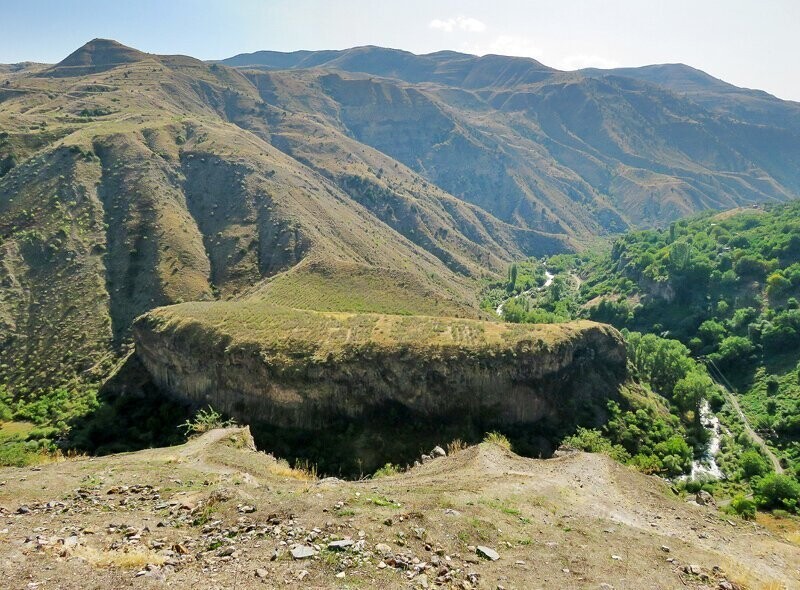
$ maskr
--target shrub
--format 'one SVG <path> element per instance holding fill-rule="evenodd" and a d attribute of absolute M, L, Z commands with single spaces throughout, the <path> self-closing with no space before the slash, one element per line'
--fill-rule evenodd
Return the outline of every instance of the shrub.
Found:
<path fill-rule="evenodd" d="M 762 456 L 756 450 L 747 450 L 741 456 L 740 463 L 744 477 L 747 479 L 764 475 L 769 471 L 769 466 Z"/>
<path fill-rule="evenodd" d="M 605 454 L 618 461 L 625 462 L 630 459 L 630 454 L 620 445 L 615 445 L 609 440 L 598 430 L 579 427 L 575 435 L 565 438 L 563 442 L 564 445 L 588 452 Z"/>
<path fill-rule="evenodd" d="M 210 406 L 206 409 L 200 409 L 195 415 L 193 419 L 188 419 L 178 427 L 183 429 L 186 435 L 195 434 L 201 434 L 217 428 L 225 428 L 235 426 L 236 422 L 231 419 L 224 420 L 221 414 L 215 410 Z"/>
<path fill-rule="evenodd" d="M 800 502 L 800 484 L 790 476 L 771 473 L 754 482 L 753 488 L 755 492 L 754 497 L 756 503 L 759 507 L 769 509 L 785 509 L 792 512 L 797 510 L 798 502 Z"/>
<path fill-rule="evenodd" d="M 396 475 L 400 473 L 400 467 L 391 463 L 386 463 L 384 466 L 375 471 L 375 472 L 372 476 L 373 479 L 377 479 L 383 477 L 387 477 Z"/>
<path fill-rule="evenodd" d="M 733 498 L 730 504 L 730 511 L 746 520 L 752 520 L 755 518 L 756 510 L 756 503 L 752 500 L 740 494 Z"/>
<path fill-rule="evenodd" d="M 701 480 L 694 479 L 686 481 L 685 486 L 686 491 L 690 493 L 697 493 L 702 489 L 703 483 Z"/>

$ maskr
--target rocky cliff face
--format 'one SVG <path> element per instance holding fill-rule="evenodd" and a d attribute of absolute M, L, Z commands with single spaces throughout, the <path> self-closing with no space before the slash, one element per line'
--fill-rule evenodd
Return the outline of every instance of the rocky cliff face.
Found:
<path fill-rule="evenodd" d="M 313 314 L 326 318 L 317 341 L 301 330 L 286 330 L 274 339 L 239 338 L 217 324 L 208 325 L 184 318 L 177 320 L 174 308 L 158 310 L 139 319 L 134 328 L 138 356 L 159 387 L 173 395 L 221 410 L 246 423 L 258 421 L 284 428 L 322 431 L 338 420 L 357 422 L 381 413 L 381 408 L 398 408 L 418 421 L 478 423 L 489 426 L 593 423 L 603 414 L 608 397 L 613 397 L 625 371 L 625 352 L 621 336 L 611 327 L 586 321 L 556 326 L 508 326 L 479 321 L 368 315 Z M 419 340 L 419 324 L 428 322 L 436 336 L 430 344 Z M 402 336 L 404 325 L 416 324 L 407 340 Z M 334 334 L 342 340 L 334 345 L 320 342 Z"/>

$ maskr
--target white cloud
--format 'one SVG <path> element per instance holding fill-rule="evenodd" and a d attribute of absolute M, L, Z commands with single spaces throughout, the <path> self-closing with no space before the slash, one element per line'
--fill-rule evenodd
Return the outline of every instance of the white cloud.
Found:
<path fill-rule="evenodd" d="M 543 56 L 544 51 L 528 38 L 524 37 L 508 35 L 501 35 L 494 38 L 491 42 L 484 44 L 464 44 L 464 50 L 478 55 L 495 54 L 511 56 L 528 57 L 539 59 Z"/>
<path fill-rule="evenodd" d="M 581 54 L 568 56 L 560 60 L 557 68 L 570 71 L 586 68 L 596 68 L 607 69 L 619 67 L 619 63 L 613 60 L 597 55 L 592 55 Z"/>
<path fill-rule="evenodd" d="M 428 26 L 433 29 L 440 30 L 449 33 L 458 30 L 467 32 L 478 33 L 486 30 L 486 26 L 481 20 L 469 17 L 460 16 L 446 19 L 435 19 L 431 21 Z"/>

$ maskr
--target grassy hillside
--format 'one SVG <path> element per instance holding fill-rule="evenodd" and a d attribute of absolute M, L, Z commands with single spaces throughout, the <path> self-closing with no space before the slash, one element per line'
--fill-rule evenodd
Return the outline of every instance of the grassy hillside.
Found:
<path fill-rule="evenodd" d="M 416 315 L 412 317 L 371 313 L 315 312 L 282 307 L 263 301 L 228 301 L 230 302 L 188 303 L 160 308 L 141 318 L 138 323 L 148 330 L 182 333 L 190 345 L 210 344 L 221 338 L 230 346 L 248 343 L 257 344 L 263 349 L 286 355 L 287 362 L 292 362 L 292 351 L 297 352 L 296 362 L 353 356 L 358 357 L 359 351 L 374 347 L 401 350 L 405 348 L 470 350 L 480 355 L 492 350 L 497 352 L 523 347 L 549 350 L 573 339 L 590 327 L 606 331 L 610 328 L 589 322 L 579 322 L 562 325 L 546 324 L 533 326 L 476 320 Z"/>

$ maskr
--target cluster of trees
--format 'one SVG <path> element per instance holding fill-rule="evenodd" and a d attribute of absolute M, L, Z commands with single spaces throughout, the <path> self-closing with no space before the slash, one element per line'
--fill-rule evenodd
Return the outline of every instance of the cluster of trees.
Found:
<path fill-rule="evenodd" d="M 507 301 L 504 308 L 511 303 L 512 307 L 516 302 L 512 298 L 524 292 L 544 284 L 546 280 L 545 267 L 538 259 L 532 258 L 509 265 L 505 281 L 497 280 L 485 282 L 482 288 L 481 299 L 481 308 L 487 310 L 494 310 L 502 303 Z"/>
<path fill-rule="evenodd" d="M 576 316 L 579 310 L 578 304 L 568 280 L 563 276 L 556 276 L 548 288 L 539 293 L 530 293 L 528 296 L 509 300 L 503 307 L 503 319 L 508 322 L 517 323 L 556 323 L 568 321 Z"/>
<path fill-rule="evenodd" d="M 6 386 L 0 384 L 0 427 L 4 422 L 15 421 L 32 423 L 33 427 L 22 431 L 23 433 L 0 439 L 0 465 L 22 466 L 38 462 L 42 456 L 59 452 L 57 441 L 68 431 L 71 421 L 88 413 L 97 406 L 96 390 L 92 388 L 73 389 L 64 387 L 44 391 L 35 396 L 14 396 Z"/>
<path fill-rule="evenodd" d="M 800 202 L 719 215 L 711 213 L 673 223 L 668 229 L 633 232 L 620 237 L 610 250 L 575 256 L 571 267 L 584 280 L 577 295 L 579 315 L 650 335 L 664 336 L 675 344 L 658 345 L 648 336 L 641 336 L 636 347 L 652 360 L 652 351 L 659 347 L 664 362 L 678 365 L 683 357 L 705 359 L 714 369 L 716 377 L 728 379 L 740 393 L 740 402 L 751 423 L 779 451 L 791 481 L 800 482 L 800 270 Z M 685 423 L 698 396 L 710 387 L 707 373 L 691 371 L 679 381 L 665 381 L 659 370 L 634 357 L 633 362 L 641 370 L 654 371 L 653 389 L 668 398 Z M 770 467 L 756 451 L 730 454 L 727 458 L 736 480 L 749 481 L 754 495 L 753 505 L 775 506 L 755 489 L 767 477 Z M 740 449 L 747 448 L 734 441 L 729 443 Z"/>
<path fill-rule="evenodd" d="M 643 331 L 660 330 L 686 343 L 695 355 L 716 355 L 715 359 L 730 368 L 754 366 L 760 354 L 775 354 L 800 346 L 800 204 L 793 203 L 760 211 L 750 211 L 728 216 L 706 215 L 673 223 L 668 230 L 651 230 L 627 234 L 616 241 L 610 252 L 583 257 L 582 273 L 585 279 L 580 294 L 581 302 L 598 301 L 587 312 L 590 317 L 611 322 L 615 325 Z"/>
<path fill-rule="evenodd" d="M 702 448 L 707 441 L 706 431 L 701 427 L 699 410 L 701 401 L 719 396 L 718 389 L 703 367 L 691 358 L 688 349 L 678 341 L 661 338 L 652 334 L 644 334 L 624 331 L 630 365 L 639 381 L 665 401 L 665 405 L 649 404 L 629 398 L 625 409 L 615 402 L 609 402 L 609 419 L 601 430 L 580 429 L 575 435 L 565 440 L 567 445 L 594 452 L 604 452 L 645 472 L 676 476 L 690 471 L 695 447 Z"/>
<path fill-rule="evenodd" d="M 666 400 L 679 425 L 673 433 L 695 450 L 702 445 L 704 432 L 699 422 L 698 403 L 706 397 L 717 411 L 724 401 L 701 360 L 713 368 L 716 377 L 729 380 L 740 393 L 740 404 L 756 429 L 777 448 L 787 468 L 788 480 L 772 478 L 771 465 L 748 442 L 747 435 L 723 437 L 723 458 L 732 481 L 748 486 L 754 497 L 740 504 L 792 510 L 792 486 L 800 481 L 800 202 L 723 214 L 709 213 L 673 223 L 668 229 L 633 232 L 620 236 L 609 250 L 553 257 L 543 262 L 561 278 L 573 274 L 581 277 L 579 288 L 568 281 L 506 303 L 503 318 L 515 322 L 556 322 L 583 317 L 614 325 L 626 332 L 631 364 L 641 381 Z M 664 425 L 642 408 L 612 409 L 610 422 L 600 431 L 580 430 L 570 441 L 577 447 L 605 452 L 648 471 L 672 475 L 688 467 L 687 456 L 672 434 L 665 439 Z M 781 500 L 772 502 L 769 483 L 778 481 Z M 676 428 L 669 420 L 662 421 L 670 428 Z"/>

